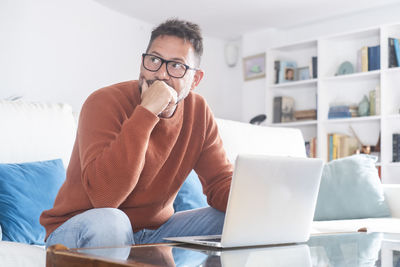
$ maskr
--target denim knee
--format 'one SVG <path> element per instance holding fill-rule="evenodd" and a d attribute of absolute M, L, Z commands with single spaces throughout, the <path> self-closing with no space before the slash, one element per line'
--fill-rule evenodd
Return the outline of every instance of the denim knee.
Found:
<path fill-rule="evenodd" d="M 81 235 L 78 243 L 79 247 L 89 247 L 97 246 L 95 247 L 112 246 L 129 245 L 133 244 L 133 233 L 130 221 L 127 215 L 121 210 L 113 208 L 100 208 L 88 210 L 83 223 L 81 223 Z"/>
<path fill-rule="evenodd" d="M 65 222 L 50 235 L 46 243 L 46 247 L 55 244 L 63 244 L 68 247 L 72 248 L 91 247 L 98 247 L 117 246 L 130 245 L 134 244 L 132 227 L 129 218 L 123 211 L 113 208 L 99 208 L 95 209 L 91 209 L 75 216 Z"/>

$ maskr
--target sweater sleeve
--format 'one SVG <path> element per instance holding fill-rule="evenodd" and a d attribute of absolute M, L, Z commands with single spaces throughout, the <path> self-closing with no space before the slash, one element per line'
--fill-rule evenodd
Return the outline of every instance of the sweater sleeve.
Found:
<path fill-rule="evenodd" d="M 222 141 L 218 133 L 218 127 L 210 110 L 207 115 L 207 124 L 204 139 L 204 144 L 199 158 L 196 164 L 195 169 L 203 186 L 203 190 L 206 195 L 209 205 L 221 211 L 226 211 L 227 204 L 230 188 L 233 171 L 233 166 L 229 161 L 226 156 Z"/>
<path fill-rule="evenodd" d="M 125 200 L 135 187 L 137 183 L 145 162 L 145 156 L 151 132 L 159 120 L 158 117 L 138 104 L 130 116 L 125 114 L 121 105 L 114 99 L 108 95 L 94 94 L 88 98 L 83 107 L 81 112 L 77 136 L 79 146 L 82 175 L 81 177 L 83 186 L 94 208 L 107 207 L 117 208 Z"/>

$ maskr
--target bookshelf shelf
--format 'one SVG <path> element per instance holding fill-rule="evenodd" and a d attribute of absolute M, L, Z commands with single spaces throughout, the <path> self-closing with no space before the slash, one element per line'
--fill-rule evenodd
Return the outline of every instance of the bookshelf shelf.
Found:
<path fill-rule="evenodd" d="M 343 75 L 328 77 L 321 79 L 324 81 L 339 81 L 344 80 L 342 81 L 353 79 L 372 78 L 379 78 L 379 76 L 381 72 L 380 70 L 374 70 L 376 71 L 361 72 L 345 75 Z"/>
<path fill-rule="evenodd" d="M 293 89 L 300 87 L 298 86 L 307 85 L 311 85 L 315 84 L 316 85 L 318 80 L 316 79 L 310 79 L 308 80 L 298 81 L 282 83 L 280 84 L 275 84 L 271 86 L 272 89 L 279 88 L 295 88 Z"/>
<path fill-rule="evenodd" d="M 299 121 L 289 122 L 279 123 L 275 123 L 271 124 L 274 126 L 283 127 L 294 127 L 312 125 L 317 125 L 317 120 L 308 120 L 304 121 Z"/>
<path fill-rule="evenodd" d="M 383 70 L 383 73 L 400 73 L 400 67 L 396 67 L 392 68 L 388 68 Z"/>
<path fill-rule="evenodd" d="M 393 167 L 400 168 L 400 162 L 389 162 L 391 163 L 387 163 L 386 166 L 391 167 Z"/>
<path fill-rule="evenodd" d="M 392 115 L 389 115 L 385 118 L 391 119 L 395 119 L 393 120 L 400 119 L 400 114 L 390 114 Z"/>
<path fill-rule="evenodd" d="M 393 57 L 390 57 L 393 47 L 389 38 L 396 38 L 400 40 L 400 24 L 382 25 L 334 35 L 284 45 L 267 49 L 266 74 L 266 113 L 269 114 L 266 124 L 275 127 L 288 127 L 299 128 L 302 132 L 306 142 L 316 141 L 316 156 L 324 160 L 328 159 L 328 135 L 333 134 L 353 136 L 355 132 L 364 145 L 375 146 L 380 139 L 380 160 L 377 164 L 382 170 L 382 183 L 400 183 L 400 163 L 392 163 L 392 135 L 400 132 L 400 67 L 393 67 Z M 300 111 L 317 110 L 318 118 L 314 120 L 273 123 L 274 99 L 278 97 L 289 97 L 294 99 L 293 111 Z M 342 105 L 358 107 L 365 95 L 370 103 L 371 96 L 378 111 L 368 116 L 346 118 L 328 119 L 329 107 Z M 296 62 L 296 69 L 306 67 L 317 69 L 318 77 L 312 79 L 288 82 L 276 84 L 276 80 L 281 80 L 282 75 L 277 75 L 277 71 L 281 74 L 288 62 Z M 335 76 L 342 64 L 347 61 L 353 66 L 354 73 Z M 368 66 L 365 59 L 365 54 L 372 65 Z M 317 58 L 315 65 L 311 62 Z M 365 67 L 371 71 L 365 71 Z"/>
<path fill-rule="evenodd" d="M 363 122 L 367 121 L 380 120 L 381 118 L 381 116 L 376 115 L 374 116 L 357 117 L 351 118 L 346 118 L 332 119 L 328 119 L 323 121 L 324 124 L 333 123 L 352 123 Z"/>

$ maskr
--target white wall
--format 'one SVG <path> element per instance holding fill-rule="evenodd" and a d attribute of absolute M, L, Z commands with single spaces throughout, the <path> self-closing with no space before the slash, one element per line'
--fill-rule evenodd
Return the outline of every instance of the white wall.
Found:
<path fill-rule="evenodd" d="M 313 39 L 334 34 L 347 32 L 369 27 L 375 27 L 383 24 L 400 23 L 400 19 L 398 15 L 400 12 L 400 4 L 380 8 L 376 8 L 372 10 L 346 16 L 333 18 L 321 21 L 316 21 L 309 24 L 299 25 L 295 27 L 283 29 L 265 29 L 249 33 L 243 36 L 243 56 L 248 56 L 254 54 L 265 52 L 269 48 L 278 46 L 294 42 Z M 265 102 L 265 79 L 253 81 L 244 82 L 242 88 L 243 99 L 242 104 L 242 120 L 247 120 L 258 112 L 262 113 L 266 111 Z"/>
<path fill-rule="evenodd" d="M 235 67 L 227 67 L 225 61 L 224 52 L 225 46 L 227 42 L 219 39 L 206 37 L 204 40 L 204 53 L 201 65 L 205 72 L 205 76 L 196 91 L 203 96 L 204 96 L 213 111 L 214 115 L 220 118 L 235 120 L 241 120 L 241 106 L 242 108 L 241 100 L 242 96 L 241 91 L 242 81 L 241 62 L 240 58 L 241 40 L 230 41 L 238 46 L 239 49 L 238 62 Z"/>
<path fill-rule="evenodd" d="M 77 113 L 81 106 L 89 94 L 95 90 L 114 83 L 138 78 L 139 74 L 141 53 L 146 49 L 153 25 L 121 14 L 91 0 L 0 0 L 0 99 L 15 95 L 22 95 L 25 99 L 55 102 L 66 102 L 71 104 Z M 217 117 L 234 119 L 240 116 L 240 98 L 236 94 L 241 92 L 241 82 L 233 82 L 227 78 L 233 72 L 224 63 L 223 52 L 224 40 L 204 37 L 205 48 L 202 67 L 207 74 L 196 91 L 205 97 Z M 236 87 L 233 91 L 229 87 Z"/>
<path fill-rule="evenodd" d="M 23 95 L 27 99 L 70 103 L 75 110 L 79 110 L 83 102 L 90 93 L 96 89 L 113 83 L 137 78 L 140 65 L 140 54 L 146 47 L 151 25 L 119 14 L 104 7 L 90 0 L 42 0 L 38 1 L 22 0 L 3 0 L 0 6 L 1 14 L 0 29 L 2 41 L 1 56 L 6 58 L 0 61 L 0 72 L 3 76 L 0 80 L 0 97 L 6 97 L 13 94 Z"/>
<path fill-rule="evenodd" d="M 241 121 L 248 121 L 255 116 L 259 114 L 265 114 L 266 106 L 265 108 L 266 94 L 265 96 L 266 78 L 247 81 L 242 81 L 242 99 L 241 103 L 242 109 Z M 245 57 L 266 52 L 268 41 L 278 32 L 274 29 L 265 29 L 259 31 L 246 34 L 243 37 L 242 47 L 242 51 L 243 57 Z"/>

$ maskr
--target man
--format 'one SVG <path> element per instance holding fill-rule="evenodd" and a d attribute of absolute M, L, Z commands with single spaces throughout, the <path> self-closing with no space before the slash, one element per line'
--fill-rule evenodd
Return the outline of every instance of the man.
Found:
<path fill-rule="evenodd" d="M 221 234 L 233 169 L 226 157 L 213 116 L 204 99 L 191 91 L 199 84 L 204 74 L 198 67 L 203 49 L 201 33 L 197 25 L 179 20 L 168 20 L 153 30 L 147 51 L 143 54 L 139 80 L 120 83 L 98 90 L 88 97 L 81 110 L 77 136 L 67 173 L 67 177 L 57 196 L 53 208 L 42 213 L 40 222 L 46 229 L 46 247 L 58 243 L 71 247 L 94 247 L 163 242 L 163 237 L 174 236 Z M 198 174 L 211 207 L 183 212 L 174 213 L 173 202 L 180 187 L 193 168 Z"/>

